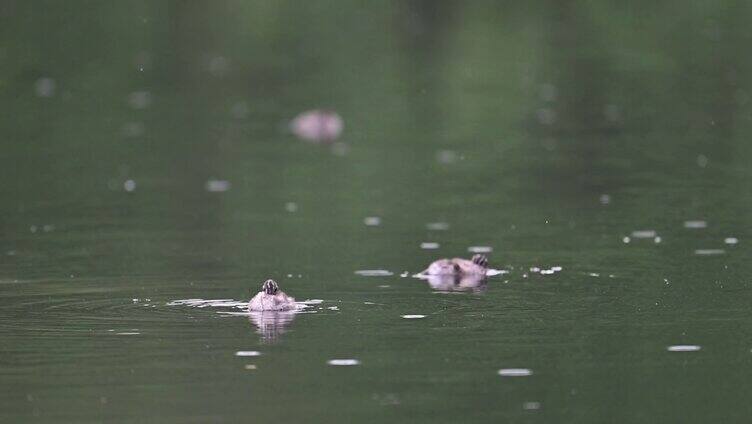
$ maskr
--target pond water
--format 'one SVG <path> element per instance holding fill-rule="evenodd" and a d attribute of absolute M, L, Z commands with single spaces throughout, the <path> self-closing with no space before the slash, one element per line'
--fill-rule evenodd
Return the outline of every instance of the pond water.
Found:
<path fill-rule="evenodd" d="M 741 422 L 750 415 L 752 356 L 749 255 L 752 160 L 750 5 L 742 2 L 670 2 L 664 5 L 548 1 L 536 5 L 450 2 L 334 3 L 235 1 L 118 4 L 81 2 L 8 1 L 0 5 L 0 178 L 0 421 L 5 422 L 656 422 Z M 412 277 L 437 258 L 471 256 L 482 251 L 499 272 L 480 287 L 456 287 Z M 299 140 L 287 128 L 298 113 L 318 108 L 336 111 L 345 127 L 333 145 Z M 242 307 L 269 277 L 307 307 L 297 314 L 247 314 Z"/>

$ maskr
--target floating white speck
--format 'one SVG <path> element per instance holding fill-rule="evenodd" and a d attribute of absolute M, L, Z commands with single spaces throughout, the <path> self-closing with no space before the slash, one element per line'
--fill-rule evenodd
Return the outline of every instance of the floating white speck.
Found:
<path fill-rule="evenodd" d="M 123 185 L 124 190 L 128 192 L 133 192 L 136 188 L 136 183 L 134 180 L 128 179 L 130 180 L 126 180 Z"/>
<path fill-rule="evenodd" d="M 673 352 L 695 352 L 701 350 L 701 346 L 697 345 L 672 345 L 667 348 L 668 351 Z"/>
<path fill-rule="evenodd" d="M 379 217 L 372 216 L 370 217 L 366 217 L 364 220 L 364 224 L 367 226 L 379 226 L 381 223 L 381 218 Z"/>
<path fill-rule="evenodd" d="M 231 115 L 236 119 L 241 120 L 247 118 L 250 112 L 250 108 L 246 102 L 241 101 L 234 104 L 231 109 Z"/>
<path fill-rule="evenodd" d="M 705 155 L 701 154 L 697 156 L 696 162 L 699 167 L 704 168 L 706 167 L 708 163 L 708 159 Z"/>
<path fill-rule="evenodd" d="M 257 351 L 237 351 L 234 356 L 243 357 L 254 357 L 261 356 L 261 352 Z"/>
<path fill-rule="evenodd" d="M 738 243 L 738 239 L 734 237 L 729 237 L 724 239 L 724 243 L 730 245 L 734 245 Z"/>
<path fill-rule="evenodd" d="M 406 315 L 402 315 L 401 317 L 405 319 L 421 319 L 426 317 L 425 315 L 415 314 L 410 314 Z"/>
<path fill-rule="evenodd" d="M 139 91 L 133 92 L 128 95 L 128 104 L 134 109 L 144 109 L 150 106 L 152 100 L 150 91 Z"/>
<path fill-rule="evenodd" d="M 624 236 L 622 240 L 624 244 L 630 243 L 631 240 L 630 237 L 626 236 Z"/>
<path fill-rule="evenodd" d="M 297 203 L 293 202 L 287 202 L 285 205 L 285 210 L 288 212 L 293 213 L 297 211 L 298 210 L 298 206 Z"/>
<path fill-rule="evenodd" d="M 457 161 L 459 157 L 457 153 L 451 150 L 441 150 L 436 153 L 436 159 L 439 163 L 446 164 L 451 164 Z"/>
<path fill-rule="evenodd" d="M 523 403 L 523 409 L 526 410 L 537 410 L 541 408 L 541 403 L 536 401 L 530 401 L 532 402 L 527 402 Z"/>
<path fill-rule="evenodd" d="M 723 249 L 697 249 L 693 252 L 697 255 L 720 255 L 725 254 L 725 250 Z"/>
<path fill-rule="evenodd" d="M 30 232 L 32 233 L 36 233 L 38 229 L 39 228 L 35 225 L 31 225 L 30 228 Z"/>
<path fill-rule="evenodd" d="M 448 230 L 450 227 L 449 223 L 443 222 L 432 222 L 434 223 L 430 223 L 426 224 L 426 228 L 429 230 L 436 231 L 444 231 Z"/>
<path fill-rule="evenodd" d="M 552 271 L 557 272 L 563 271 L 561 270 L 564 269 L 560 266 L 554 266 L 550 268 Z"/>
<path fill-rule="evenodd" d="M 540 274 L 545 275 L 551 275 L 555 273 L 555 271 L 551 269 L 545 269 L 540 271 Z"/>
<path fill-rule="evenodd" d="M 472 253 L 489 253 L 493 251 L 493 248 L 489 246 L 472 246 L 467 248 L 467 250 Z"/>
<path fill-rule="evenodd" d="M 364 276 L 389 276 L 393 275 L 393 273 L 387 270 L 382 270 L 379 269 L 375 270 L 359 270 L 355 271 L 356 276 L 357 275 Z"/>
<path fill-rule="evenodd" d="M 310 305 L 320 304 L 324 302 L 322 299 L 308 299 L 299 303 Z"/>
<path fill-rule="evenodd" d="M 707 227 L 707 222 L 703 220 L 691 220 L 689 221 L 685 221 L 684 223 L 684 227 L 690 229 L 702 229 Z"/>
<path fill-rule="evenodd" d="M 494 276 L 501 275 L 509 273 L 509 271 L 501 269 L 488 269 L 486 272 L 486 276 L 490 276 L 488 277 Z"/>
<path fill-rule="evenodd" d="M 140 335 L 140 333 L 138 332 L 119 332 L 114 334 L 118 335 Z"/>
<path fill-rule="evenodd" d="M 602 204 L 606 205 L 610 203 L 611 199 L 611 196 L 607 194 L 602 194 L 599 198 L 599 202 Z"/>
<path fill-rule="evenodd" d="M 249 370 L 256 370 L 257 368 L 258 367 L 254 364 L 246 364 L 245 366 L 244 364 L 244 369 Z"/>
<path fill-rule="evenodd" d="M 231 186 L 229 181 L 223 180 L 217 180 L 211 179 L 206 182 L 205 187 L 207 191 L 212 192 L 224 192 L 229 190 Z"/>
<path fill-rule="evenodd" d="M 658 244 L 662 242 L 662 238 L 660 236 L 656 236 L 654 239 L 654 243 Z"/>
<path fill-rule="evenodd" d="M 401 272 L 400 277 L 404 278 L 409 276 L 409 272 L 406 271 L 402 273 Z"/>
<path fill-rule="evenodd" d="M 655 230 L 634 230 L 636 231 L 632 231 L 631 236 L 634 238 L 654 238 L 657 234 Z"/>
<path fill-rule="evenodd" d="M 599 273 L 591 272 L 587 274 L 590 276 L 595 277 L 599 277 L 600 275 Z"/>
<path fill-rule="evenodd" d="M 435 242 L 424 242 L 420 244 L 420 248 L 422 249 L 429 250 L 438 249 L 440 246 L 440 244 Z"/>
<path fill-rule="evenodd" d="M 327 309 L 334 311 L 339 311 L 339 307 L 337 306 L 330 306 L 332 307 L 327 307 Z"/>
<path fill-rule="evenodd" d="M 530 267 L 529 270 L 530 272 L 537 273 L 541 271 L 542 270 L 538 267 Z"/>
<path fill-rule="evenodd" d="M 360 361 L 356 359 L 332 359 L 328 361 L 327 360 L 327 364 L 334 366 L 355 366 L 360 364 Z"/>
<path fill-rule="evenodd" d="M 35 83 L 35 92 L 38 97 L 51 97 L 55 94 L 56 84 L 54 80 L 50 78 L 39 78 Z"/>
<path fill-rule="evenodd" d="M 389 288 L 392 286 L 388 285 L 380 285 L 377 287 L 382 288 Z"/>
<path fill-rule="evenodd" d="M 497 372 L 500 376 L 511 377 L 516 377 L 529 376 L 533 374 L 532 370 L 525 368 L 511 368 L 507 369 L 501 369 Z"/>

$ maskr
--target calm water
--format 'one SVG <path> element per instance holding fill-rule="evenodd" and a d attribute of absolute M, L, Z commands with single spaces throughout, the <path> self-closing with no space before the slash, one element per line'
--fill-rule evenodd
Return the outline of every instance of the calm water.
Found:
<path fill-rule="evenodd" d="M 371 4 L 231 1 L 116 4 L 81 2 L 7 1 L 0 4 L 0 412 L 1 422 L 686 422 L 744 422 L 752 411 L 749 253 L 752 162 L 752 61 L 748 53 L 752 6 L 743 2 L 670 2 L 664 5 L 549 1 L 534 5 L 416 1 Z M 410 276 L 440 256 L 468 256 L 472 246 L 491 247 L 490 264 L 510 273 L 491 278 L 484 290 L 446 293 Z M 247 301 L 269 277 L 298 300 L 321 299 L 302 314 L 263 321 L 232 313 L 231 301 Z M 345 131 L 335 148 L 300 141 L 287 131 L 287 122 L 301 111 L 322 107 L 336 110 L 345 120 Z M 170 305 L 184 299 L 228 299 L 223 306 Z M 208 181 L 228 181 L 227 191 L 207 191 Z M 357 270 L 388 270 L 394 275 L 362 276 Z M 356 366 L 329 365 L 333 359 L 355 359 Z M 444 230 L 426 228 L 436 222 L 449 224 Z"/>

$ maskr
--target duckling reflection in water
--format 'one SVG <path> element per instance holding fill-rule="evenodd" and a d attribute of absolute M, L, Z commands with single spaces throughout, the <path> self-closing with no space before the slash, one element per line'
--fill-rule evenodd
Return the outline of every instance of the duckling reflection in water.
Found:
<path fill-rule="evenodd" d="M 261 291 L 257 294 L 249 301 L 248 308 L 250 312 L 275 311 L 293 311 L 297 309 L 297 304 L 294 299 L 280 290 L 278 285 L 273 279 L 268 279 L 263 283 Z"/>
<path fill-rule="evenodd" d="M 263 342 L 271 344 L 277 342 L 280 336 L 286 332 L 288 327 L 292 322 L 296 316 L 295 312 L 289 311 L 265 311 L 263 312 L 250 312 L 249 317 L 250 322 L 256 327 L 256 332 L 260 335 Z"/>
<path fill-rule="evenodd" d="M 469 260 L 461 258 L 442 259 L 435 261 L 429 265 L 429 267 L 419 274 L 422 278 L 427 279 L 430 285 L 434 290 L 445 291 L 461 291 L 465 290 L 480 291 L 485 291 L 486 287 L 486 277 L 488 269 L 488 260 L 486 256 L 480 254 L 476 254 Z"/>

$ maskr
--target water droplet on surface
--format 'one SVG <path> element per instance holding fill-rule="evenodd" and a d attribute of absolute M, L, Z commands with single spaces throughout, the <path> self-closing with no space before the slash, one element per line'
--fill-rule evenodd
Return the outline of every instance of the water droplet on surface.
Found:
<path fill-rule="evenodd" d="M 409 314 L 405 315 L 400 316 L 405 319 L 421 319 L 426 317 L 425 315 L 417 314 Z"/>
<path fill-rule="evenodd" d="M 516 377 L 529 376 L 533 374 L 532 370 L 525 368 L 510 368 L 506 369 L 501 369 L 497 372 L 500 376 L 509 377 Z"/>
<path fill-rule="evenodd" d="M 449 223 L 443 222 L 432 222 L 434 223 L 430 223 L 426 224 L 426 228 L 429 230 L 434 231 L 444 231 L 448 230 L 450 227 Z"/>
<path fill-rule="evenodd" d="M 360 361 L 356 359 L 332 359 L 327 361 L 327 364 L 334 366 L 355 366 L 360 364 Z"/>
<path fill-rule="evenodd" d="M 365 276 L 391 276 L 394 274 L 393 273 L 387 270 L 383 270 L 378 269 L 374 270 L 356 270 L 355 273 L 356 275 Z"/>
<path fill-rule="evenodd" d="M 205 189 L 209 192 L 224 192 L 229 190 L 231 186 L 230 182 L 225 180 L 219 180 L 209 179 L 205 185 Z"/>
<path fill-rule="evenodd" d="M 725 254 L 725 250 L 723 249 L 697 249 L 693 252 L 697 255 L 720 255 Z"/>
<path fill-rule="evenodd" d="M 333 141 L 339 137 L 344 127 L 343 120 L 337 113 L 330 111 L 316 109 L 304 112 L 295 117 L 290 124 L 290 130 L 299 138 L 306 141 L 327 143 Z"/>
<path fill-rule="evenodd" d="M 242 357 L 254 357 L 261 356 L 261 352 L 257 351 L 237 351 L 236 353 L 235 351 L 235 356 Z"/>
<path fill-rule="evenodd" d="M 36 95 L 39 97 L 43 97 L 46 98 L 54 96 L 56 88 L 56 82 L 51 78 L 43 77 L 45 78 L 40 78 L 36 81 L 34 86 Z"/>
<path fill-rule="evenodd" d="M 379 226 L 381 223 L 381 218 L 373 216 L 369 217 L 364 218 L 364 224 L 367 226 Z"/>
<path fill-rule="evenodd" d="M 671 352 L 695 352 L 701 350 L 701 346 L 697 345 L 674 345 L 667 347 L 667 350 Z"/>
<path fill-rule="evenodd" d="M 683 223 L 684 227 L 690 229 L 702 229 L 707 227 L 707 222 L 703 220 L 690 220 Z"/>
<path fill-rule="evenodd" d="M 123 185 L 124 190 L 128 192 L 133 192 L 136 188 L 136 182 L 133 180 L 126 180 Z"/>

